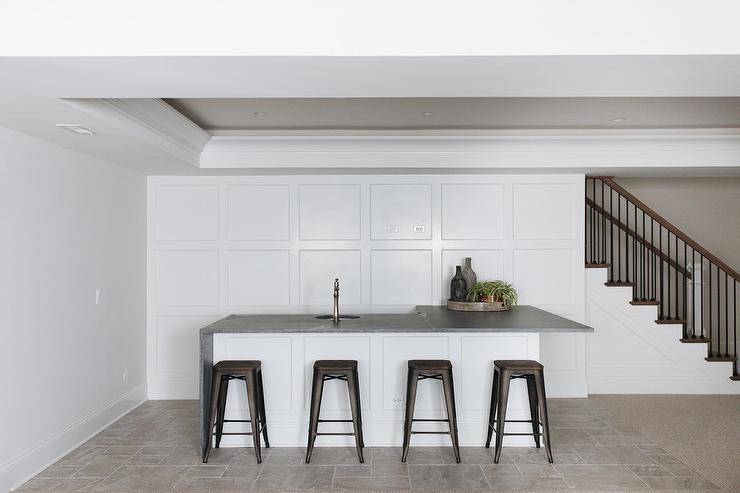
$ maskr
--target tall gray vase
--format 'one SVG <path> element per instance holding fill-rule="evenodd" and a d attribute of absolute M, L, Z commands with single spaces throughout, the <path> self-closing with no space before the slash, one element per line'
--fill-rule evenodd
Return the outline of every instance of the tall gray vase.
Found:
<path fill-rule="evenodd" d="M 473 286 L 473 285 L 477 283 L 477 276 L 472 267 L 472 260 L 469 256 L 464 259 L 464 263 L 462 267 L 462 275 L 465 280 L 466 284 L 466 300 L 467 298 L 467 294 Z"/>

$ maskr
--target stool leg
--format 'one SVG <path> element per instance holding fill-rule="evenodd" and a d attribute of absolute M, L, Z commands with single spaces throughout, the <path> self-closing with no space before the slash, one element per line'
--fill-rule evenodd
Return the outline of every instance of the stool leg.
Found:
<path fill-rule="evenodd" d="M 260 423 L 259 401 L 257 393 L 256 376 L 256 372 L 249 372 L 245 377 L 247 394 L 247 398 L 251 422 L 253 445 L 258 464 L 262 462 L 261 456 L 259 423 Z"/>
<path fill-rule="evenodd" d="M 352 420 L 357 452 L 360 464 L 364 462 L 362 447 L 362 432 L 359 420 L 359 411 L 360 403 L 358 397 L 358 392 L 356 376 L 356 372 L 351 372 L 347 374 L 347 385 L 352 416 Z"/>
<path fill-rule="evenodd" d="M 539 434 L 540 430 L 538 415 L 539 417 L 538 407 L 539 409 L 536 387 L 536 383 L 533 375 L 527 375 L 525 379 L 526 379 L 527 388 L 529 400 L 530 413 L 532 424 L 533 437 L 537 448 L 540 448 L 540 438 Z"/>
<path fill-rule="evenodd" d="M 450 435 L 452 442 L 453 450 L 457 464 L 461 462 L 459 447 L 456 412 L 453 377 L 452 370 L 445 370 L 442 375 L 442 379 L 449 426 Z"/>
<path fill-rule="evenodd" d="M 402 457 L 402 462 L 406 462 L 407 457 L 409 450 L 412 427 L 412 422 L 414 414 L 414 410 L 417 386 L 418 382 L 418 372 L 409 368 L 407 376 L 406 407 L 405 411 L 404 432 L 404 437 Z"/>
<path fill-rule="evenodd" d="M 499 391 L 497 401 L 497 413 L 496 434 L 494 458 L 494 463 L 498 463 L 500 457 L 502 446 L 509 391 L 511 372 L 507 371 L 500 372 Z"/>
<path fill-rule="evenodd" d="M 551 447 L 549 424 L 547 409 L 544 376 L 542 370 L 535 373 L 536 388 L 539 403 L 540 417 L 542 424 L 544 438 L 547 457 L 549 464 L 553 462 Z"/>
<path fill-rule="evenodd" d="M 265 407 L 264 388 L 261 369 L 257 373 L 257 384 L 259 401 L 260 415 L 260 424 L 262 428 L 262 433 L 266 448 L 270 448 L 267 430 L 267 423 Z"/>
<path fill-rule="evenodd" d="M 324 379 L 322 375 L 314 368 L 313 376 L 309 424 L 307 450 L 305 462 L 309 464 L 313 450 L 318 426 L 318 422 L 322 397 Z"/>
<path fill-rule="evenodd" d="M 216 439 L 215 448 L 219 448 L 223 432 L 225 414 L 225 410 L 227 399 L 229 380 L 229 376 L 222 376 L 220 382 L 216 428 Z"/>
<path fill-rule="evenodd" d="M 207 441 L 202 462 L 206 464 L 212 447 L 214 426 L 216 424 L 220 386 L 220 380 L 221 376 L 218 372 L 214 371 L 213 374 L 211 390 L 211 407 L 208 420 L 208 426 Z"/>
<path fill-rule="evenodd" d="M 358 406 L 358 412 L 357 414 L 359 423 L 360 433 L 359 438 L 360 436 L 360 446 L 364 448 L 364 440 L 362 424 L 363 423 L 362 418 L 361 397 L 359 379 L 358 373 L 354 373 L 355 386 L 357 398 Z"/>
<path fill-rule="evenodd" d="M 498 370 L 494 368 L 493 378 L 492 383 L 491 400 L 488 423 L 486 444 L 485 447 L 490 448 L 491 439 L 492 439 L 495 422 L 498 393 L 500 376 Z"/>

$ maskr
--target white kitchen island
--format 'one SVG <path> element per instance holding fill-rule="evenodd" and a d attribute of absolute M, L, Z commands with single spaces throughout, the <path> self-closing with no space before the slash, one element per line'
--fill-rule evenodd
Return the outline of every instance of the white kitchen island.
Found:
<path fill-rule="evenodd" d="M 363 418 L 364 441 L 367 446 L 401 445 L 402 437 L 407 361 L 411 359 L 450 359 L 453 367 L 460 445 L 482 445 L 485 441 L 491 391 L 492 363 L 495 359 L 540 359 L 540 332 L 592 332 L 591 328 L 530 306 L 519 306 L 506 313 L 472 313 L 452 312 L 442 307 L 421 306 L 408 315 L 364 315 L 354 320 L 343 320 L 338 324 L 309 315 L 232 315 L 201 329 L 201 426 L 203 444 L 207 435 L 206 415 L 210 393 L 212 364 L 222 360 L 262 360 L 269 437 L 272 446 L 304 446 L 306 441 L 312 370 L 313 361 L 321 359 L 353 359 L 358 361 Z M 439 381 L 419 382 L 416 410 L 417 418 L 444 418 L 443 393 Z M 335 381 L 325 384 L 322 405 L 322 419 L 349 418 L 348 394 L 345 382 Z M 248 419 L 244 383 L 231 381 L 226 414 L 226 419 Z M 516 380 L 511 383 L 508 419 L 529 419 L 528 403 L 523 381 Z M 443 435 L 414 435 L 412 445 L 448 444 L 449 437 Z M 322 436 L 316 445 L 351 445 L 353 438 L 344 436 Z M 251 446 L 251 437 L 227 435 L 220 446 Z M 533 445 L 532 437 L 506 437 L 505 445 Z M 348 423 L 322 423 L 322 431 L 346 431 Z M 444 429 L 447 423 L 417 423 L 418 429 Z M 511 423 L 506 431 L 529 431 L 527 423 Z M 231 431 L 244 431 L 238 427 L 249 424 L 229 423 Z"/>

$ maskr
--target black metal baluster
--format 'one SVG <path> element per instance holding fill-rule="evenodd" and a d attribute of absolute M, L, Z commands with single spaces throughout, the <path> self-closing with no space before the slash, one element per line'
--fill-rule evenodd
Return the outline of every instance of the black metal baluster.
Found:
<path fill-rule="evenodd" d="M 713 339 L 713 331 L 712 308 L 712 264 L 710 260 L 708 263 L 709 276 L 708 289 L 708 306 L 709 310 L 708 314 L 709 336 L 710 340 Z M 713 354 L 712 346 L 714 341 L 709 343 L 710 351 L 710 356 L 714 355 Z"/>
<path fill-rule="evenodd" d="M 629 201 L 625 196 L 625 206 L 626 210 L 625 217 L 625 253 L 626 257 L 625 270 L 625 280 L 628 284 L 630 281 L 630 273 L 629 252 L 630 248 L 629 237 Z"/>
<path fill-rule="evenodd" d="M 604 213 L 605 209 L 604 194 L 604 183 L 602 179 L 601 184 L 601 206 L 602 210 L 601 233 L 602 237 L 601 248 L 602 249 L 601 256 L 601 262 L 602 264 L 606 263 L 606 217 Z"/>
<path fill-rule="evenodd" d="M 645 302 L 645 236 L 645 212 L 641 210 L 642 214 L 642 241 L 640 244 L 640 283 L 642 286 L 640 289 L 640 299 Z"/>
<path fill-rule="evenodd" d="M 614 219 L 613 208 L 613 197 L 614 191 L 610 186 L 609 188 L 610 207 L 609 211 L 611 219 L 610 218 L 609 241 L 609 245 L 610 249 L 609 260 L 611 264 L 611 268 L 609 270 L 609 282 L 614 282 L 614 270 L 616 263 L 613 255 L 614 239 L 613 232 L 614 234 L 614 224 L 613 217 Z"/>
<path fill-rule="evenodd" d="M 704 273 L 703 269 L 704 259 L 703 254 L 700 253 L 701 275 L 700 295 L 701 299 L 700 301 L 701 307 L 701 329 L 700 338 L 703 339 L 705 338 L 705 322 L 706 316 L 704 299 Z"/>
<path fill-rule="evenodd" d="M 678 259 L 679 255 L 678 242 L 678 237 L 674 233 L 675 239 L 675 251 L 674 249 L 675 257 L 675 279 L 674 277 L 675 285 L 675 319 L 678 320 L 679 318 L 678 283 L 679 273 L 678 268 L 679 264 Z"/>
<path fill-rule="evenodd" d="M 659 319 L 663 319 L 664 317 L 663 307 L 665 298 L 664 295 L 664 287 L 665 283 L 663 275 L 663 265 L 664 261 L 661 255 L 659 268 L 660 280 L 660 294 L 659 298 L 660 303 L 659 308 Z M 662 237 L 663 239 L 662 230 L 662 224 L 659 223 L 659 251 L 663 254 L 662 245 L 663 244 Z"/>
<path fill-rule="evenodd" d="M 658 258 L 655 252 L 654 235 L 655 231 L 655 227 L 654 220 L 651 215 L 651 239 L 652 261 L 652 292 L 651 301 L 656 301 L 657 297 L 657 283 L 656 270 L 657 266 L 656 263 Z"/>
<path fill-rule="evenodd" d="M 737 326 L 737 292 L 736 294 L 738 281 L 733 279 L 733 307 L 734 317 L 733 327 L 734 349 L 735 362 L 733 368 L 733 374 L 737 376 L 738 354 L 738 349 Z"/>
<path fill-rule="evenodd" d="M 692 286 L 691 292 L 692 300 L 692 339 L 696 339 L 696 326 L 695 328 L 696 320 L 695 314 L 696 306 L 695 296 L 696 286 L 696 281 L 695 258 L 695 250 L 692 246 L 692 265 L 691 263 L 692 282 L 691 286 Z"/>
<path fill-rule="evenodd" d="M 718 348 L 717 346 L 718 353 L 721 357 L 721 334 L 722 336 L 721 327 L 721 315 L 720 300 L 721 296 L 720 285 L 720 271 L 719 266 L 716 266 L 717 274 L 716 278 L 717 282 L 716 288 L 717 290 L 716 294 L 717 300 L 717 332 Z"/>
<path fill-rule="evenodd" d="M 596 212 L 594 207 L 592 207 L 592 215 L 591 219 L 592 223 L 592 262 L 596 263 L 595 262 L 595 254 L 596 232 L 595 228 L 596 222 Z M 596 181 L 594 178 L 592 181 L 592 200 L 595 205 L 596 200 L 595 185 Z"/>
<path fill-rule="evenodd" d="M 617 245 L 618 254 L 617 256 L 619 264 L 618 275 L 618 282 L 622 283 L 622 271 L 621 242 L 621 232 L 622 234 L 621 228 L 617 227 L 618 238 Z M 618 212 L 617 219 L 620 224 L 621 222 L 621 195 L 618 191 L 617 196 Z"/>
<path fill-rule="evenodd" d="M 671 255 L 671 251 L 670 230 L 667 229 L 667 264 L 666 268 L 667 280 L 667 315 L 666 319 L 670 320 L 672 319 L 671 308 L 671 267 L 670 263 Z"/>
<path fill-rule="evenodd" d="M 687 278 L 686 271 L 684 271 L 683 278 L 683 311 L 684 329 L 686 333 L 687 331 Z M 684 240 L 684 255 L 683 260 L 681 265 L 686 269 L 687 251 L 687 246 Z"/>
<path fill-rule="evenodd" d="M 724 291 L 725 295 L 725 357 L 729 357 L 729 332 L 728 311 L 728 289 L 727 285 L 728 279 L 728 275 L 725 271 L 725 287 Z"/>
<path fill-rule="evenodd" d="M 637 254 L 638 250 L 637 237 L 637 205 L 633 204 L 634 213 L 633 232 L 633 280 L 634 284 L 633 289 L 633 300 L 639 299 L 637 296 L 637 292 L 639 281 L 638 273 Z"/>

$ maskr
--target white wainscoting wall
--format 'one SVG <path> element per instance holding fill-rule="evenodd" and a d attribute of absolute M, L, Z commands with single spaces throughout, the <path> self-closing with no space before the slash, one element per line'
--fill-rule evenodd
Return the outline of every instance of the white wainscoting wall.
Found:
<path fill-rule="evenodd" d="M 456 265 L 470 255 L 479 279 L 504 279 L 517 286 L 522 304 L 531 304 L 581 322 L 585 319 L 585 274 L 583 264 L 583 175 L 395 175 L 227 176 L 149 177 L 148 198 L 148 386 L 150 398 L 197 398 L 198 328 L 231 313 L 330 313 L 333 277 L 342 279 L 341 303 L 344 312 L 396 312 L 409 310 L 415 305 L 444 303 Z M 546 366 L 549 395 L 586 396 L 585 335 L 573 334 L 542 334 L 540 359 Z"/>

